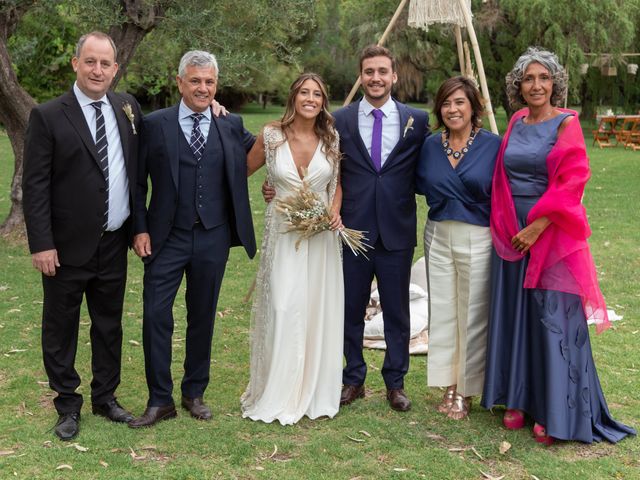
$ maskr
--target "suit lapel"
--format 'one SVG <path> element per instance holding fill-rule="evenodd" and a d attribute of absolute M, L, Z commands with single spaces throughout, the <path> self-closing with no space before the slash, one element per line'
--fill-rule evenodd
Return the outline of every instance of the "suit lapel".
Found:
<path fill-rule="evenodd" d="M 63 111 L 65 115 L 80 137 L 99 169 L 102 171 L 97 154 L 95 143 L 83 112 L 73 91 L 69 91 L 62 99 Z"/>
<path fill-rule="evenodd" d="M 387 159 L 382 168 L 382 171 L 389 166 L 397 155 L 401 148 L 405 140 L 404 130 L 406 125 L 408 124 L 409 117 L 410 115 L 407 106 L 398 102 L 394 98 L 399 114 L 400 124 L 399 129 L 400 127 L 399 137 L 398 141 L 390 153 Z M 410 131 L 407 131 L 407 137 L 410 133 Z"/>
<path fill-rule="evenodd" d="M 179 158 L 180 154 L 179 149 L 178 135 L 183 135 L 178 116 L 179 115 L 178 104 L 164 114 L 162 129 L 172 177 L 176 191 L 178 190 L 179 172 Z"/>
<path fill-rule="evenodd" d="M 368 150 L 360 134 L 358 122 L 359 110 L 360 102 L 356 102 L 349 105 L 347 127 L 351 136 L 354 140 L 355 145 L 359 151 L 364 162 L 375 172 L 376 170 Z"/>
<path fill-rule="evenodd" d="M 212 120 L 212 127 L 216 127 L 218 130 L 224 158 L 225 170 L 229 185 L 234 185 L 235 169 L 233 164 L 234 158 L 231 139 L 232 135 L 229 129 L 229 123 L 219 118 L 212 114 L 211 118 Z M 210 128 L 209 133 L 209 137 L 215 133 L 213 128 Z"/>
<path fill-rule="evenodd" d="M 120 138 L 125 165 L 128 166 L 130 162 L 130 150 L 129 152 L 130 140 L 129 133 L 131 130 L 131 124 L 129 120 L 126 116 L 123 109 L 124 101 L 116 94 L 110 91 L 106 93 L 113 109 L 117 124 Z"/>

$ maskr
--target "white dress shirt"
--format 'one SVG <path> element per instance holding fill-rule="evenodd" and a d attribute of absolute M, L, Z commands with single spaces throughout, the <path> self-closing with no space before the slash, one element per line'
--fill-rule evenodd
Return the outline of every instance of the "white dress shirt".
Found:
<path fill-rule="evenodd" d="M 394 149 L 400 138 L 400 115 L 396 104 L 390 96 L 386 103 L 378 109 L 383 112 L 382 125 L 381 167 L 383 166 L 392 150 Z M 371 148 L 374 118 L 372 112 L 375 108 L 363 97 L 359 104 L 358 113 L 358 126 L 360 135 L 370 155 L 371 155 Z"/>
<path fill-rule="evenodd" d="M 129 185 L 120 137 L 114 110 L 106 95 L 99 99 L 103 103 L 101 108 L 104 119 L 108 145 L 109 208 L 108 215 L 107 231 L 114 231 L 120 228 L 130 215 L 129 202 Z M 96 101 L 85 95 L 79 88 L 75 82 L 73 90 L 81 108 L 95 143 L 96 137 L 96 111 L 91 104 Z"/>
<path fill-rule="evenodd" d="M 211 122 L 211 109 L 208 108 L 201 112 L 195 112 L 188 107 L 184 102 L 182 99 L 179 105 L 179 123 L 188 144 L 190 143 L 194 120 L 189 116 L 194 113 L 200 113 L 204 115 L 200 120 L 199 124 L 201 132 L 205 139 L 205 143 L 208 136 Z"/>

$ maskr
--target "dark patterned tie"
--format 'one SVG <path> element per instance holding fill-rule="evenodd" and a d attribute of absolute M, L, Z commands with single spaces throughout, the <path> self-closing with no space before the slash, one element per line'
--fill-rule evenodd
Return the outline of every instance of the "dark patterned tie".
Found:
<path fill-rule="evenodd" d="M 108 223 L 109 199 L 109 181 L 108 158 L 108 145 L 104 117 L 101 108 L 103 101 L 92 102 L 91 105 L 95 110 L 96 116 L 96 139 L 95 143 L 96 145 L 99 163 L 102 169 L 105 180 L 106 188 L 106 196 L 104 217 L 103 224 L 103 230 L 106 230 Z"/>
<path fill-rule="evenodd" d="M 378 172 L 381 168 L 382 139 L 382 124 L 383 112 L 378 109 L 373 109 L 372 112 L 374 119 L 371 148 L 371 158 L 376 169 Z"/>
<path fill-rule="evenodd" d="M 193 119 L 193 126 L 191 134 L 190 142 L 190 146 L 197 162 L 201 160 L 205 145 L 205 139 L 200 129 L 200 121 L 204 115 L 199 113 L 194 113 L 189 116 Z"/>

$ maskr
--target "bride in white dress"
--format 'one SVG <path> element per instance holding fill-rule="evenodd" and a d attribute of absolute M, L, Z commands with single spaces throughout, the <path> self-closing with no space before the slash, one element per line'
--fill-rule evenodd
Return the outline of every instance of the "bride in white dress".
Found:
<path fill-rule="evenodd" d="M 298 232 L 284 233 L 283 215 L 276 212 L 274 200 L 267 205 L 260 263 L 256 284 L 256 295 L 252 310 L 250 382 L 241 398 L 243 416 L 269 423 L 276 420 L 285 425 L 296 423 L 304 414 L 312 419 L 324 416 L 332 417 L 338 412 L 342 372 L 344 297 L 340 240 L 334 231 L 321 232 L 301 241 L 297 249 L 295 245 L 299 238 Z M 339 215 L 342 194 L 338 179 L 340 153 L 338 136 L 327 108 L 328 102 L 325 86 L 318 74 L 305 73 L 292 83 L 283 120 L 265 126 L 248 157 L 248 172 L 249 176 L 266 163 L 268 183 L 275 188 L 277 198 L 286 198 L 302 186 L 303 177 L 309 188 L 318 194 L 330 209 L 332 230 L 343 227 Z"/>

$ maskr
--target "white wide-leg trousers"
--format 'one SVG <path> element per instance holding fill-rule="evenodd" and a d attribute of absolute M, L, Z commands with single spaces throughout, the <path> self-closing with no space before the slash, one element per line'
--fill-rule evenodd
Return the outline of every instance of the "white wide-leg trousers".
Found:
<path fill-rule="evenodd" d="M 429 298 L 429 340 L 427 378 L 427 386 L 444 386 L 457 385 L 457 391 L 465 397 L 479 395 L 482 391 L 484 375 L 490 291 L 490 263 L 492 246 L 490 228 L 456 221 L 437 221 L 427 220 L 424 235 L 427 279 Z"/>

